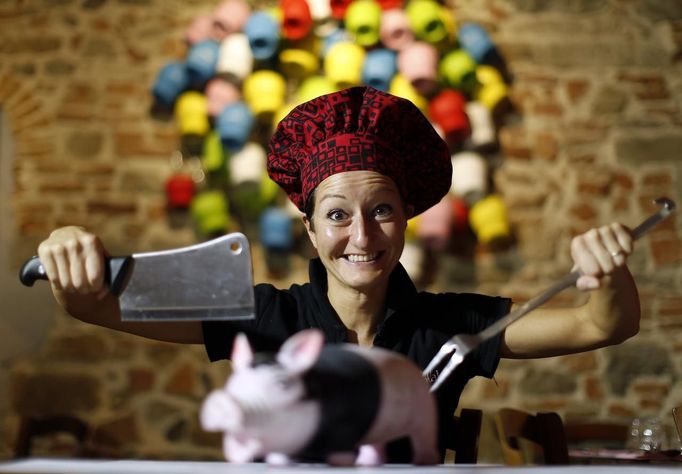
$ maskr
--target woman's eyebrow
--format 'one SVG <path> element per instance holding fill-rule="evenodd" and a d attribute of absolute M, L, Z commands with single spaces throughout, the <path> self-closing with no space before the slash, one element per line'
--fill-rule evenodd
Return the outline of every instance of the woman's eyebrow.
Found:
<path fill-rule="evenodd" d="M 320 199 L 320 203 L 329 198 L 337 198 L 346 199 L 346 197 L 345 195 L 337 194 L 324 194 Z"/>

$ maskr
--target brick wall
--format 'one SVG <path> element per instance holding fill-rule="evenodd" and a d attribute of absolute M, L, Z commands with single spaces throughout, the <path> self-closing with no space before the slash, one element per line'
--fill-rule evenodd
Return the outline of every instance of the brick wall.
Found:
<path fill-rule="evenodd" d="M 516 239 L 513 249 L 497 254 L 478 252 L 469 269 L 474 279 L 465 283 L 447 272 L 433 286 L 509 295 L 519 300 L 530 297 L 570 269 L 567 246 L 573 234 L 615 219 L 634 225 L 654 210 L 650 200 L 664 194 L 682 203 L 682 5 L 676 1 L 613 0 L 558 2 L 535 0 L 459 0 L 452 4 L 459 19 L 477 21 L 488 29 L 512 72 L 512 109 L 500 133 L 502 154 L 493 179 L 507 206 Z M 182 31 L 194 15 L 210 8 L 216 2 L 168 0 L 29 1 L 0 3 L 0 106 L 10 123 L 15 144 L 13 200 L 0 204 L 13 210 L 12 246 L 10 267 L 15 270 L 56 225 L 81 224 L 100 234 L 113 254 L 186 245 L 196 238 L 191 228 L 171 226 L 166 216 L 163 183 L 171 171 L 169 158 L 180 142 L 172 123 L 151 119 L 149 88 L 158 70 L 167 60 L 183 56 Z M 94 441 L 100 449 L 127 456 L 165 458 L 219 458 L 218 439 L 201 432 L 196 424 L 196 408 L 208 389 L 222 382 L 230 369 L 226 363 L 208 365 L 201 348 L 172 346 L 85 325 L 55 311 L 42 343 L 1 362 L 0 387 L 5 404 L 0 404 L 0 456 L 9 457 L 20 415 L 65 412 L 86 418 L 96 429 Z M 461 405 L 483 408 L 488 413 L 505 404 L 533 410 L 554 409 L 566 416 L 592 416 L 627 421 L 635 415 L 659 415 L 670 428 L 670 408 L 682 402 L 682 342 L 682 252 L 680 219 L 675 216 L 640 243 L 630 263 L 640 289 L 643 311 L 641 334 L 621 346 L 573 356 L 533 361 L 502 361 L 495 381 L 474 380 L 464 393 Z M 569 290 L 552 304 L 574 303 L 584 296 Z M 264 279 L 256 248 L 256 279 Z M 304 268 L 303 259 L 294 260 L 294 269 Z M 294 272 L 290 279 L 301 280 L 303 272 Z"/>

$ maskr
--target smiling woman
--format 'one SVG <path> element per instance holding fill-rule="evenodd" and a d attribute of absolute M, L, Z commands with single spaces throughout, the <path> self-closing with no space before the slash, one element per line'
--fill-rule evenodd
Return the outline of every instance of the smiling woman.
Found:
<path fill-rule="evenodd" d="M 408 357 L 421 370 L 453 335 L 477 333 L 506 315 L 512 306 L 511 299 L 487 295 L 419 292 L 398 260 L 403 250 L 406 221 L 437 204 L 449 190 L 453 171 L 448 147 L 417 108 L 407 100 L 367 87 L 355 87 L 315 98 L 296 107 L 280 123 L 270 142 L 267 171 L 304 215 L 303 222 L 319 257 L 310 261 L 309 282 L 282 289 L 263 283 L 255 285 L 255 319 L 247 321 L 206 321 L 199 323 L 121 324 L 117 300 L 103 291 L 102 274 L 104 247 L 97 237 L 80 228 L 57 229 L 38 249 L 57 298 L 70 313 L 86 321 L 154 338 L 184 342 L 203 342 L 211 360 L 229 359 L 236 335 L 243 331 L 256 351 L 275 351 L 295 333 L 308 328 L 320 328 L 327 344 L 347 342 L 393 350 Z M 579 288 L 596 290 L 582 307 L 547 310 L 540 308 L 508 327 L 504 333 L 484 341 L 435 392 L 439 423 L 439 450 L 444 453 L 452 419 L 464 386 L 474 376 L 492 377 L 501 357 L 526 358 L 578 352 L 620 342 L 638 332 L 639 306 L 637 291 L 624 260 L 632 252 L 632 236 L 626 227 L 614 223 L 573 238 L 572 258 L 582 275 L 578 282 Z M 389 462 L 411 462 L 410 442 L 403 438 L 388 445 L 385 455 Z M 404 407 L 419 413 L 420 406 Z M 428 377 L 438 376 L 439 366 Z"/>

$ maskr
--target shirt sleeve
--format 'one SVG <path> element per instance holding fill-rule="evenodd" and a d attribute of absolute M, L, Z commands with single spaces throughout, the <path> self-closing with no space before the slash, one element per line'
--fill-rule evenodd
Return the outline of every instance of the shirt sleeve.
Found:
<path fill-rule="evenodd" d="M 500 359 L 499 355 L 502 333 L 500 333 L 483 342 L 472 355 L 479 361 L 480 375 L 491 379 L 497 368 Z M 479 316 L 473 323 L 474 333 L 478 333 L 503 317 L 508 313 L 511 307 L 511 299 L 499 297 L 482 297 L 486 299 L 482 304 L 483 310 Z M 481 297 L 484 295 L 472 295 L 476 297 Z"/>
<path fill-rule="evenodd" d="M 509 298 L 470 293 L 461 294 L 448 294 L 450 301 L 446 304 L 457 316 L 453 318 L 446 318 L 454 325 L 448 330 L 452 334 L 476 334 L 489 326 L 507 314 L 512 306 Z M 469 357 L 477 363 L 472 364 L 473 375 L 479 375 L 489 378 L 493 376 L 499 363 L 499 352 L 502 334 L 497 335 L 483 342 Z"/>

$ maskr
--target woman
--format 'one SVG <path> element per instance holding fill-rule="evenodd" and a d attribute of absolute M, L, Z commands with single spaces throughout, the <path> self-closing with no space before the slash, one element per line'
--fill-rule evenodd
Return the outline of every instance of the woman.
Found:
<path fill-rule="evenodd" d="M 228 357 L 235 333 L 245 331 L 255 348 L 271 350 L 296 331 L 310 327 L 322 328 L 328 342 L 351 342 L 388 348 L 406 354 L 422 369 L 452 334 L 478 332 L 509 312 L 513 305 L 508 299 L 481 295 L 418 293 L 400 263 L 407 220 L 439 202 L 449 189 L 452 170 L 448 148 L 417 108 L 410 102 L 370 88 L 358 87 L 316 98 L 297 107 L 280 123 L 269 145 L 268 172 L 304 214 L 303 222 L 319 257 L 310 262 L 310 283 L 281 290 L 267 284 L 256 285 L 256 320 L 244 322 L 121 322 L 117 300 L 103 288 L 103 246 L 97 237 L 75 226 L 59 229 L 40 245 L 39 254 L 58 300 L 70 314 L 84 321 L 161 340 L 205 344 L 211 361 Z M 587 303 L 577 308 L 555 309 L 540 308 L 508 327 L 504 333 L 482 344 L 437 392 L 442 441 L 467 380 L 476 375 L 492 377 L 500 357 L 519 358 L 543 357 L 579 352 L 621 342 L 638 332 L 640 312 L 636 287 L 624 261 L 634 243 L 627 228 L 613 223 L 574 238 L 570 247 L 574 263 L 583 273 L 577 287 L 593 290 Z"/>

